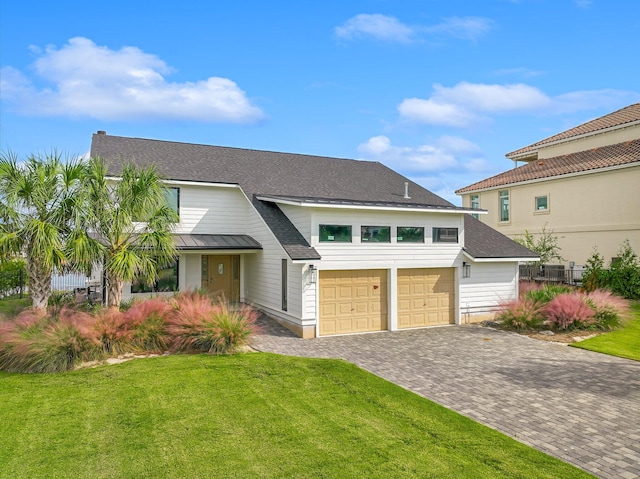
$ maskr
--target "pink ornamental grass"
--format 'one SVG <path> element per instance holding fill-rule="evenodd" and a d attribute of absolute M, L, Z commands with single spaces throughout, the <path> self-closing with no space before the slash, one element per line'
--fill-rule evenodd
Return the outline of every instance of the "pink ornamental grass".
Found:
<path fill-rule="evenodd" d="M 545 306 L 544 311 L 546 318 L 545 323 L 550 325 L 555 329 L 564 330 L 594 324 L 595 311 L 587 304 L 585 295 L 581 293 L 565 293 L 559 295 L 554 298 Z"/>

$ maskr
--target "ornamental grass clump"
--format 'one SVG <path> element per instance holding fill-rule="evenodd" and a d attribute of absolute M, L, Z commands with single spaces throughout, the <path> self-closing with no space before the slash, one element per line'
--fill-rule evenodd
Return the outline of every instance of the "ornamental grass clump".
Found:
<path fill-rule="evenodd" d="M 130 336 L 130 346 L 134 352 L 149 352 L 160 353 L 169 349 L 171 344 L 171 336 L 168 329 L 168 321 L 173 309 L 167 300 L 162 298 L 152 298 L 144 301 L 134 303 L 126 312 L 122 313 L 127 324 L 131 331 Z"/>
<path fill-rule="evenodd" d="M 586 295 L 579 293 L 566 293 L 555 296 L 544 308 L 545 324 L 546 324 L 557 330 L 564 330 L 589 327 L 594 324 L 595 311 L 588 305 Z"/>
<path fill-rule="evenodd" d="M 589 306 L 594 310 L 594 326 L 599 329 L 604 330 L 612 330 L 618 328 L 629 318 L 631 311 L 628 301 L 621 297 L 613 294 L 608 290 L 597 289 L 588 294 L 586 301 Z"/>
<path fill-rule="evenodd" d="M 64 307 L 57 313 L 57 317 L 43 315 L 35 310 L 26 310 L 15 319 L 5 321 L 0 328 L 0 368 L 7 371 L 32 373 L 41 372 L 57 372 L 71 370 L 77 363 L 95 358 L 99 353 L 99 344 L 92 330 L 93 318 L 87 313 Z"/>
<path fill-rule="evenodd" d="M 540 328 L 543 324 L 544 318 L 542 309 L 542 305 L 538 302 L 530 298 L 525 297 L 517 301 L 512 301 L 504 303 L 501 308 L 496 317 L 502 324 L 506 328 L 519 330 L 536 329 Z"/>
<path fill-rule="evenodd" d="M 93 328 L 95 336 L 99 342 L 104 353 L 108 355 L 118 355 L 131 351 L 131 339 L 132 333 L 131 326 L 126 317 L 122 312 L 114 308 L 98 309 L 94 314 L 94 319 Z"/>
<path fill-rule="evenodd" d="M 255 322 L 258 314 L 251 308 L 243 305 L 233 309 L 227 302 L 214 302 L 207 296 L 200 293 L 195 292 L 178 295 L 174 299 L 175 310 L 171 321 L 170 330 L 173 337 L 173 351 L 197 351 L 210 353 L 223 354 L 232 352 L 240 346 L 245 345 L 249 337 L 255 330 Z"/>

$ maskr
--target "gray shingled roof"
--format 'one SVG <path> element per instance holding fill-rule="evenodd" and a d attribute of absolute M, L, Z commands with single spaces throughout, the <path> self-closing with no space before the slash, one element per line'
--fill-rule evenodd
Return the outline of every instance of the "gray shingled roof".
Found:
<path fill-rule="evenodd" d="M 321 259 L 319 255 L 274 202 L 257 200 L 259 196 L 318 198 L 355 204 L 370 203 L 387 203 L 410 208 L 418 206 L 454 211 L 461 209 L 378 162 L 351 160 L 296 154 L 234 148 L 94 134 L 92 139 L 91 156 L 104 158 L 109 166 L 109 174 L 118 175 L 124 161 L 129 161 L 141 166 L 153 164 L 165 178 L 175 180 L 236 184 L 240 186 L 288 254 L 293 260 L 310 260 Z M 495 257 L 503 257 L 502 251 L 509 245 L 505 241 L 494 244 Z M 404 182 L 409 182 L 409 199 L 404 198 Z M 467 235 L 467 245 L 473 245 L 475 237 Z"/>
<path fill-rule="evenodd" d="M 261 244 L 249 235 L 230 235 L 208 234 L 177 234 L 173 236 L 177 250 L 241 250 L 262 249 Z"/>
<path fill-rule="evenodd" d="M 538 254 L 517 243 L 501 233 L 466 213 L 464 218 L 465 236 L 465 240 L 472 239 L 472 241 L 465 241 L 465 251 L 474 258 L 529 258 L 533 261 L 539 259 Z M 496 250 L 496 245 L 499 245 L 499 251 Z"/>

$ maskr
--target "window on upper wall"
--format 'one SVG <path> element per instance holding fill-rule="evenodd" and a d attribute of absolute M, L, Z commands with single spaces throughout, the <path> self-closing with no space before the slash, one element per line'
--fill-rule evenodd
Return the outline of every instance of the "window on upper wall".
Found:
<path fill-rule="evenodd" d="M 137 278 L 132 281 L 131 288 L 131 293 L 169 292 L 174 291 L 178 291 L 179 283 L 178 279 L 179 263 L 177 258 L 176 260 L 158 271 L 158 280 L 154 283 L 150 284 L 146 282 L 141 278 Z"/>
<path fill-rule="evenodd" d="M 390 226 L 361 226 L 361 242 L 381 242 L 390 243 Z"/>
<path fill-rule="evenodd" d="M 180 212 L 180 189 L 176 187 L 170 187 L 166 189 L 167 205 L 174 211 L 175 211 L 179 218 Z"/>
<path fill-rule="evenodd" d="M 510 211 L 509 194 L 509 190 L 503 190 L 499 192 L 499 216 L 500 214 L 499 221 L 502 222 L 510 222 Z"/>
<path fill-rule="evenodd" d="M 352 242 L 352 227 L 349 225 L 320 225 L 319 230 L 319 242 Z"/>
<path fill-rule="evenodd" d="M 535 211 L 538 212 L 543 212 L 548 211 L 549 206 L 548 201 L 548 197 L 546 194 L 545 196 L 541 196 L 535 197 Z"/>
<path fill-rule="evenodd" d="M 433 230 L 433 239 L 432 237 L 434 243 L 458 243 L 458 228 L 446 228 L 434 227 Z"/>
<path fill-rule="evenodd" d="M 397 242 L 418 243 L 424 243 L 424 227 L 397 227 Z"/>
<path fill-rule="evenodd" d="M 480 208 L 479 194 L 474 194 L 476 195 L 470 195 L 470 202 L 471 208 L 478 209 Z M 472 216 L 477 219 L 479 219 L 479 215 L 474 213 Z"/>

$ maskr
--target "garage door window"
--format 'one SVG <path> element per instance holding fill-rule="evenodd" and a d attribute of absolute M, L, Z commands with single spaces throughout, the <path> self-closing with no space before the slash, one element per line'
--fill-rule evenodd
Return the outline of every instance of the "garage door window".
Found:
<path fill-rule="evenodd" d="M 397 227 L 397 242 L 418 243 L 424 243 L 424 227 Z"/>
<path fill-rule="evenodd" d="M 361 226 L 361 242 L 379 242 L 390 243 L 390 227 L 386 226 Z"/>
<path fill-rule="evenodd" d="M 320 242 L 352 242 L 352 227 L 349 225 L 320 225 L 319 232 L 319 236 Z"/>
<path fill-rule="evenodd" d="M 458 228 L 433 228 L 433 243 L 458 243 Z"/>

